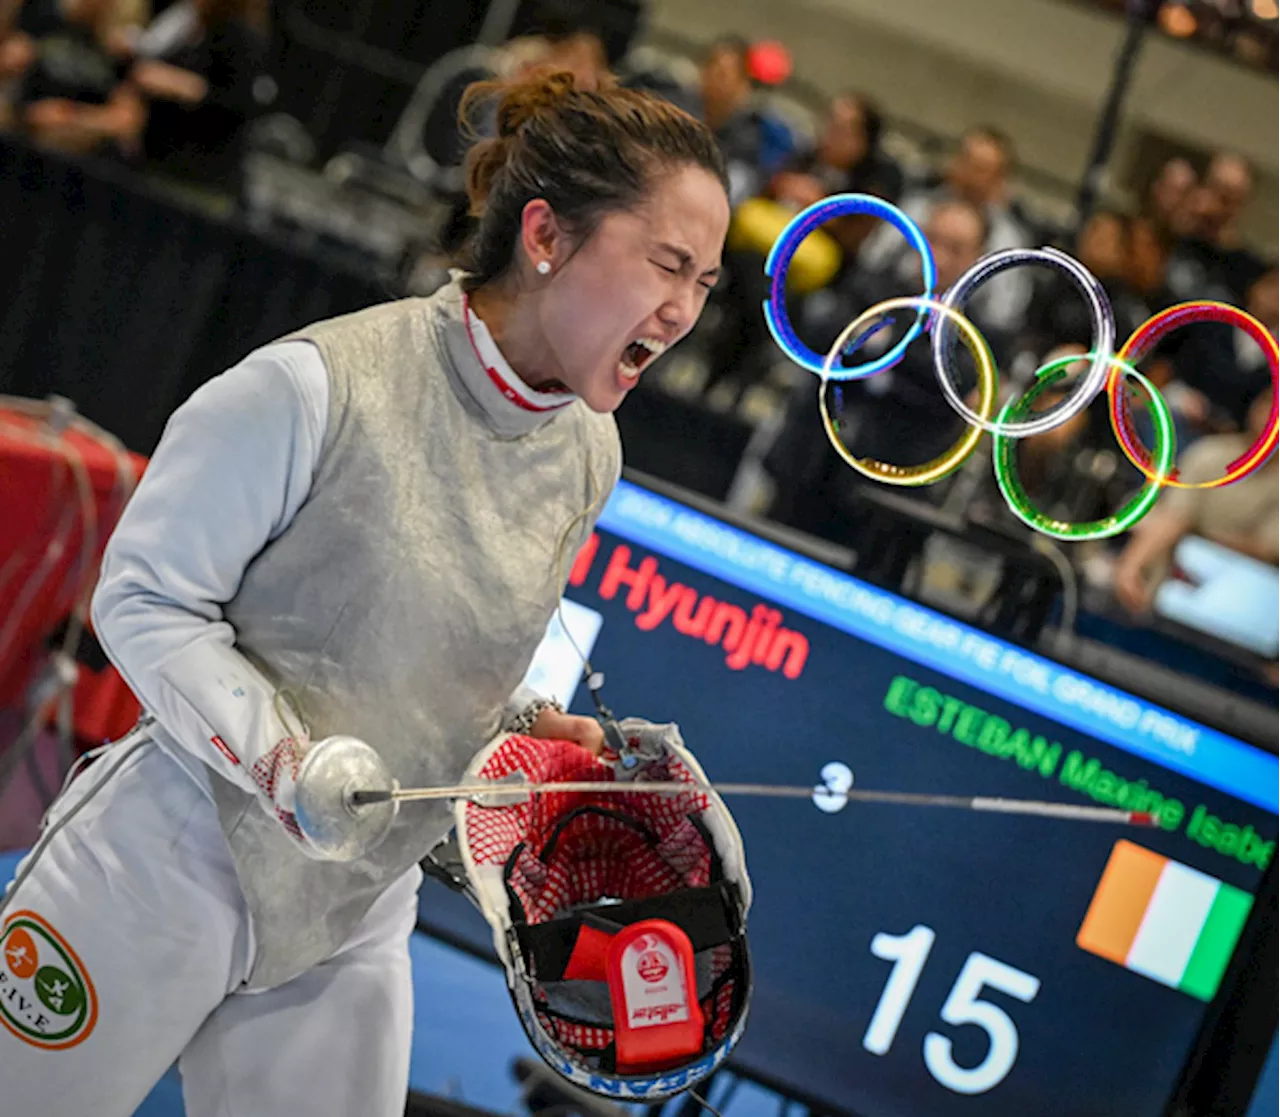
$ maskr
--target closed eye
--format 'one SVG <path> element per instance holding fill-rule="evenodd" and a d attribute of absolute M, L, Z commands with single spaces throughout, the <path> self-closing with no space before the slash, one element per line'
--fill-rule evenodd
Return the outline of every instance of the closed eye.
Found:
<path fill-rule="evenodd" d="M 655 267 L 669 274 L 678 275 L 682 273 L 685 269 L 682 267 L 673 267 L 665 265 L 655 260 L 651 260 Z M 712 276 L 708 279 L 700 279 L 699 284 L 703 289 L 709 292 L 715 289 L 718 278 L 718 274 Z"/>

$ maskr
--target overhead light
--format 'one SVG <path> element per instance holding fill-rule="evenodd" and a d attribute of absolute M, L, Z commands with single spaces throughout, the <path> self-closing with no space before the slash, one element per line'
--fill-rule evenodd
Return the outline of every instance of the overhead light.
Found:
<path fill-rule="evenodd" d="M 1251 5 L 1254 15 L 1258 18 L 1264 20 L 1276 20 L 1280 15 L 1280 5 L 1277 4 L 1277 0 L 1252 0 Z"/>

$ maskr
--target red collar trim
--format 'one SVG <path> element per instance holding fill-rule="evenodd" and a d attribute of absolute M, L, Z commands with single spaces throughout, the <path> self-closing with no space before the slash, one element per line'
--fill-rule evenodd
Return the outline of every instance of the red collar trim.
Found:
<path fill-rule="evenodd" d="M 470 322 L 471 311 L 468 297 L 464 293 L 463 300 L 464 322 L 472 349 L 477 359 L 494 385 L 507 400 L 523 410 L 535 413 L 544 413 L 557 410 L 569 405 L 576 398 L 571 395 L 563 402 L 543 406 L 529 401 L 494 367 L 486 362 L 479 349 Z"/>

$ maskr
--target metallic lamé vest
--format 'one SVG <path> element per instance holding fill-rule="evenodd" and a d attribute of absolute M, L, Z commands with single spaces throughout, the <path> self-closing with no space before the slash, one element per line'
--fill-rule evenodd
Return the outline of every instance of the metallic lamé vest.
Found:
<path fill-rule="evenodd" d="M 238 633 L 237 646 L 281 689 L 280 699 L 298 711 L 313 739 L 348 733 L 371 743 L 403 787 L 456 782 L 471 756 L 496 732 L 504 702 L 521 681 L 559 598 L 570 563 L 620 470 L 620 450 L 614 421 L 576 402 L 549 417 L 524 411 L 494 392 L 467 334 L 461 292 L 456 281 L 430 298 L 399 301 L 310 327 L 298 334 L 318 346 L 330 375 L 330 411 L 322 454 L 310 494 L 286 530 L 254 559 L 226 613 Z M 347 865 L 309 860 L 253 797 L 214 775 L 213 793 L 253 922 L 256 958 L 247 986 L 262 989 L 283 983 L 337 951 L 384 887 L 422 858 L 452 824 L 446 804 L 406 804 L 385 842 L 367 858 Z"/>

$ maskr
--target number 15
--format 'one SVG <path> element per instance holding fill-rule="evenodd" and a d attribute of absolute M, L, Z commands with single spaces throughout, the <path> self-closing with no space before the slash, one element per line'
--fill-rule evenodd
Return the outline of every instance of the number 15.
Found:
<path fill-rule="evenodd" d="M 938 1083 L 959 1094 L 974 1095 L 990 1090 L 1005 1078 L 1016 1061 L 1019 1043 L 1017 1027 L 998 1005 L 979 999 L 985 985 L 1029 1004 L 1040 988 L 1040 979 L 981 953 L 970 953 L 940 1012 L 943 1021 L 952 1025 L 975 1024 L 988 1033 L 989 1047 L 986 1057 L 976 1067 L 964 1068 L 954 1062 L 952 1040 L 933 1031 L 926 1035 L 923 1050 L 926 1067 Z M 872 939 L 871 950 L 876 957 L 895 962 L 863 1039 L 863 1047 L 880 1056 L 890 1049 L 937 935 L 931 928 L 919 924 L 905 935 L 895 936 L 880 932 Z"/>

